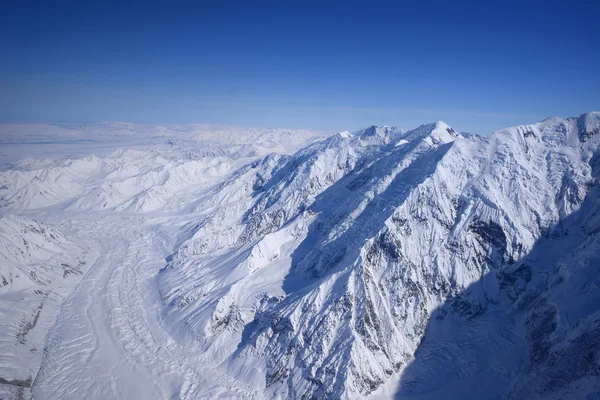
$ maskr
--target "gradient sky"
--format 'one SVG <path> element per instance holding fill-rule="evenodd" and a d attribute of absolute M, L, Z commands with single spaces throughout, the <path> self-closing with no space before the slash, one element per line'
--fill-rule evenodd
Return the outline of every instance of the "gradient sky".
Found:
<path fill-rule="evenodd" d="M 124 4 L 95 1 L 64 2 L 5 0 L 0 18 L 0 122 L 92 122 L 117 120 L 141 123 L 205 123 L 316 129 L 328 132 L 357 129 L 372 124 L 411 127 L 441 119 L 459 130 L 484 133 L 507 126 L 538 121 L 550 115 L 569 116 L 600 109 L 600 1 L 487 1 L 469 2 L 421 0 L 390 2 L 269 2 L 213 1 Z"/>

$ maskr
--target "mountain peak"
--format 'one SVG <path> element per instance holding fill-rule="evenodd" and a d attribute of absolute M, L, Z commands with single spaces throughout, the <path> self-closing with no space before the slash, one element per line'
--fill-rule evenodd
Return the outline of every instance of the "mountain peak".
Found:
<path fill-rule="evenodd" d="M 449 125 L 444 122 L 445 121 L 439 120 L 435 122 L 434 125 L 436 129 L 445 129 L 449 128 Z"/>
<path fill-rule="evenodd" d="M 443 121 L 438 121 L 436 122 L 422 125 L 415 129 L 406 133 L 405 137 L 403 138 L 409 141 L 420 139 L 432 144 L 449 143 L 462 136 L 460 134 Z"/>
<path fill-rule="evenodd" d="M 589 112 L 579 116 L 577 119 L 577 124 L 578 134 L 581 141 L 584 142 L 588 140 L 593 136 L 600 134 L 600 112 Z"/>
<path fill-rule="evenodd" d="M 358 137 L 361 142 L 366 145 L 377 145 L 386 144 L 390 142 L 392 138 L 403 133 L 404 131 L 396 127 L 390 126 L 380 126 L 372 125 L 368 127 L 358 131 L 353 134 Z"/>

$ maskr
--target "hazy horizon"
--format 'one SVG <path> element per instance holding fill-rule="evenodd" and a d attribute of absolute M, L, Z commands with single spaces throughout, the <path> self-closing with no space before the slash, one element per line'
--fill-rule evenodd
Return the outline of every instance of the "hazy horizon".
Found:
<path fill-rule="evenodd" d="M 550 116 L 570 116 L 600 109 L 600 79 L 596 70 L 600 55 L 595 49 L 600 37 L 600 29 L 593 19 L 600 9 L 596 2 L 469 2 L 460 8 L 440 1 L 377 3 L 365 8 L 352 3 L 321 5 L 312 1 L 295 6 L 265 2 L 249 5 L 238 1 L 227 5 L 182 3 L 175 7 L 161 4 L 125 5 L 113 2 L 92 5 L 78 2 L 9 4 L 3 16 L 1 47 L 5 56 L 0 69 L 0 123 L 95 123 L 105 121 L 123 121 L 141 124 L 201 123 L 205 124 L 318 130 L 329 133 L 376 124 L 408 128 L 441 119 L 463 132 L 486 133 L 509 126 L 535 122 Z"/>
<path fill-rule="evenodd" d="M 195 122 L 179 123 L 175 122 L 171 123 L 155 123 L 135 122 L 119 120 L 91 121 L 51 121 L 29 122 L 0 122 L 0 126 L 48 125 L 52 126 L 73 128 L 78 125 L 87 126 L 97 126 L 111 124 L 131 124 L 137 126 L 162 127 L 166 127 L 189 126 L 219 128 L 224 129 L 231 128 L 245 130 L 275 130 L 308 131 L 319 134 L 328 135 L 346 131 L 351 132 L 356 132 L 371 126 L 383 126 L 394 127 L 409 131 L 420 126 L 441 121 L 448 124 L 448 120 L 436 119 L 435 120 L 423 121 L 415 125 L 397 124 L 372 124 L 350 127 L 345 127 L 335 130 L 327 130 L 298 127 L 280 126 L 255 126 L 240 124 L 236 124 Z M 450 123 L 449 124 L 459 132 L 482 135 L 490 134 L 504 129 L 522 125 L 531 125 L 552 117 L 563 118 L 573 118 L 584 114 L 600 112 L 596 110 L 590 110 L 585 112 L 573 115 L 550 115 L 543 117 L 531 117 L 534 118 L 527 121 L 498 127 L 492 130 L 483 132 L 465 130 Z"/>

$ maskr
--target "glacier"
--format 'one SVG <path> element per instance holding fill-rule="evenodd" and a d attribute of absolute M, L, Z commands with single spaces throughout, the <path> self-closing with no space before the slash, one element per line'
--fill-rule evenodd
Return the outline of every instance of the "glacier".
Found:
<path fill-rule="evenodd" d="M 7 144 L 0 156 L 5 165 L 0 174 L 0 314 L 4 320 L 0 344 L 0 396 L 46 398 L 272 398 L 525 399 L 600 398 L 600 235 L 600 113 L 592 112 L 571 118 L 549 118 L 538 123 L 508 128 L 485 136 L 461 134 L 441 121 L 409 130 L 376 126 L 326 137 L 316 132 L 230 128 L 200 125 L 148 126 L 120 123 L 93 125 L 35 126 L 5 125 L 0 140 Z"/>

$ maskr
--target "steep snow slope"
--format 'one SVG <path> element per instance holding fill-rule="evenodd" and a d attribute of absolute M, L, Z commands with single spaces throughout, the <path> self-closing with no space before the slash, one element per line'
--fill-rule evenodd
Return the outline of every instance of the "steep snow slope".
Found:
<path fill-rule="evenodd" d="M 544 142 L 555 145 L 569 144 L 569 153 L 547 155 L 549 180 L 556 188 L 554 221 L 549 223 L 530 250 L 514 264 L 493 270 L 458 296 L 449 300 L 435 311 L 428 324 L 427 332 L 412 362 L 402 375 L 396 398 L 435 398 L 440 396 L 453 398 L 564 399 L 584 399 L 597 398 L 600 388 L 598 355 L 600 351 L 600 335 L 598 270 L 600 251 L 600 168 L 598 146 L 598 113 L 584 115 L 576 120 L 549 119 L 531 129 L 517 128 L 518 132 L 540 131 Z M 476 304 L 478 311 L 475 315 L 460 315 L 455 308 Z M 583 171 L 571 170 L 565 155 L 584 162 Z M 579 147 L 579 154 L 572 152 Z"/>
<path fill-rule="evenodd" d="M 65 295 L 70 292 L 86 270 L 86 251 L 70 240 L 58 229 L 28 219 L 15 216 L 1 216 L 0 221 L 0 315 L 2 319 L 0 339 L 0 395 L 16 394 L 25 391 L 31 384 L 37 373 L 43 354 L 43 344 L 46 328 L 56 313 Z"/>
<path fill-rule="evenodd" d="M 167 316 L 177 335 L 190 335 L 204 345 L 206 362 L 272 395 L 287 397 L 353 397 L 371 395 L 410 363 L 433 311 L 447 299 L 457 298 L 451 310 L 461 318 L 473 318 L 485 311 L 489 296 L 504 275 L 518 269 L 539 240 L 548 236 L 565 238 L 556 242 L 563 252 L 571 251 L 572 237 L 566 237 L 565 219 L 579 209 L 594 182 L 591 164 L 600 140 L 598 112 L 571 119 L 550 119 L 534 125 L 510 128 L 486 137 L 463 137 L 441 121 L 406 133 L 382 133 L 384 140 L 366 141 L 364 133 L 337 135 L 286 158 L 268 158 L 239 171 L 235 178 L 223 184 L 197 208 L 211 211 L 197 223 L 184 227 L 180 247 L 159 276 L 162 295 L 172 309 Z M 470 285 L 486 276 L 493 282 L 474 290 Z M 513 376 L 527 369 L 519 364 Z"/>

